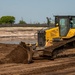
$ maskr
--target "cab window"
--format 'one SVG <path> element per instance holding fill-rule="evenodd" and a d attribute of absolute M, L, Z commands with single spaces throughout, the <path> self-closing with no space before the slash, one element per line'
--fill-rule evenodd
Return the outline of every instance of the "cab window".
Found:
<path fill-rule="evenodd" d="M 60 18 L 59 22 L 59 26 L 60 36 L 66 36 L 68 32 L 69 29 L 68 24 L 68 19 L 66 18 Z"/>

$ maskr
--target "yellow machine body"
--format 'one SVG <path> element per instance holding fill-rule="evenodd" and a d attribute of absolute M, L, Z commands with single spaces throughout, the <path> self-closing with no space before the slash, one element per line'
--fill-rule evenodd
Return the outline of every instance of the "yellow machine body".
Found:
<path fill-rule="evenodd" d="M 52 28 L 45 31 L 46 33 L 45 38 L 46 36 L 46 42 L 45 46 L 49 46 L 53 44 L 51 44 L 53 40 L 54 39 L 59 38 L 63 40 L 64 39 L 69 39 L 75 36 L 75 29 L 70 28 L 70 29 L 67 35 L 63 37 L 61 37 L 59 31 L 59 27 L 54 27 L 56 28 Z"/>
<path fill-rule="evenodd" d="M 65 37 L 61 37 L 64 39 L 64 38 L 68 38 L 67 39 L 72 37 L 75 36 L 75 28 L 72 29 L 71 27 L 68 33 Z"/>
<path fill-rule="evenodd" d="M 45 38 L 46 36 L 46 41 L 52 41 L 54 39 L 52 38 L 57 38 L 68 39 L 74 36 L 75 36 L 75 29 L 70 28 L 70 29 L 67 35 L 63 37 L 61 37 L 59 31 L 59 27 L 54 27 L 56 28 L 52 28 L 45 31 L 46 33 Z"/>
<path fill-rule="evenodd" d="M 52 41 L 54 37 L 55 38 L 59 37 L 59 27 L 53 27 L 55 28 L 51 28 L 45 31 L 46 33 L 45 38 L 46 36 L 46 41 Z"/>

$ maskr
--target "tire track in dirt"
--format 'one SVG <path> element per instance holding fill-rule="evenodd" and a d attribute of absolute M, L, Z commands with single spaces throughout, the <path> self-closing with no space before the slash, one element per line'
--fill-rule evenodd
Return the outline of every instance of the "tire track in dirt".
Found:
<path fill-rule="evenodd" d="M 26 75 L 33 74 L 40 74 L 41 75 L 42 71 L 44 73 L 49 73 L 47 72 L 51 73 L 49 72 L 54 72 L 65 69 L 66 68 L 75 67 L 75 59 L 74 61 L 75 57 L 72 58 L 69 58 L 57 59 L 55 61 L 43 62 L 39 63 L 27 64 L 8 64 L 0 65 L 0 75 L 3 74 L 8 74 L 6 75 L 11 74 L 22 74 Z M 63 62 L 64 62 L 64 63 L 63 64 Z"/>
<path fill-rule="evenodd" d="M 45 72 L 45 73 L 40 73 L 40 75 L 75 75 L 75 66 L 74 67 L 66 68 L 66 69 L 58 70 L 54 72 Z M 39 75 L 39 74 L 35 74 L 35 75 Z M 33 74 L 34 75 L 34 74 Z"/>

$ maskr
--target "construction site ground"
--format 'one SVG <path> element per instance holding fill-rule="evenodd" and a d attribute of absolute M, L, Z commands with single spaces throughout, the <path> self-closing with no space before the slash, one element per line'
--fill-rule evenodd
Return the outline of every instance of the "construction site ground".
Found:
<path fill-rule="evenodd" d="M 55 60 L 51 60 L 44 58 L 45 59 L 32 60 L 35 62 L 31 64 L 17 63 L 10 63 L 0 64 L 0 75 L 75 75 L 75 48 L 69 48 L 68 46 L 68 50 L 66 47 L 64 51 L 64 52 L 59 54 Z M 19 41 L 17 40 L 21 41 L 22 40 L 28 40 L 28 38 L 26 39 L 26 38 L 24 39 L 24 37 L 22 38 L 20 33 L 24 34 L 26 33 L 22 33 L 25 31 L 22 32 L 22 29 L 18 29 L 18 31 L 16 31 L 15 36 L 16 36 L 18 37 L 11 37 L 14 35 L 13 32 L 10 31 L 12 30 L 9 30 L 9 32 L 13 34 L 10 35 L 12 36 L 6 37 L 8 36 L 4 37 L 4 36 L 0 38 L 1 41 L 3 41 L 3 43 L 0 43 L 0 59 L 1 59 L 3 58 L 16 48 L 18 44 L 12 44 L 11 41 Z M 6 35 L 6 34 L 8 32 L 8 29 L 6 33 L 6 30 L 5 29 L 5 34 L 2 32 L 3 34 L 1 35 Z M 11 44 L 8 44 L 4 41 L 10 41 Z M 19 37 L 17 33 L 19 30 L 19 35 L 20 35 Z M 4 30 L 0 30 L 2 31 Z M 9 36 L 9 33 L 8 34 Z M 33 40 L 34 42 L 34 39 Z"/>

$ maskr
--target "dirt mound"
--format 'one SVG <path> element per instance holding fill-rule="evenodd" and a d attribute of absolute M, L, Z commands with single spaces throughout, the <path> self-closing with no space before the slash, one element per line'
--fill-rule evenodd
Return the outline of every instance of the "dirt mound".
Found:
<path fill-rule="evenodd" d="M 28 49 L 26 45 L 25 44 L 23 48 L 23 46 L 22 41 L 18 46 L 7 55 L 6 54 L 5 58 L 1 59 L 0 62 L 1 64 L 6 63 L 27 63 L 28 61 L 27 49 Z"/>

